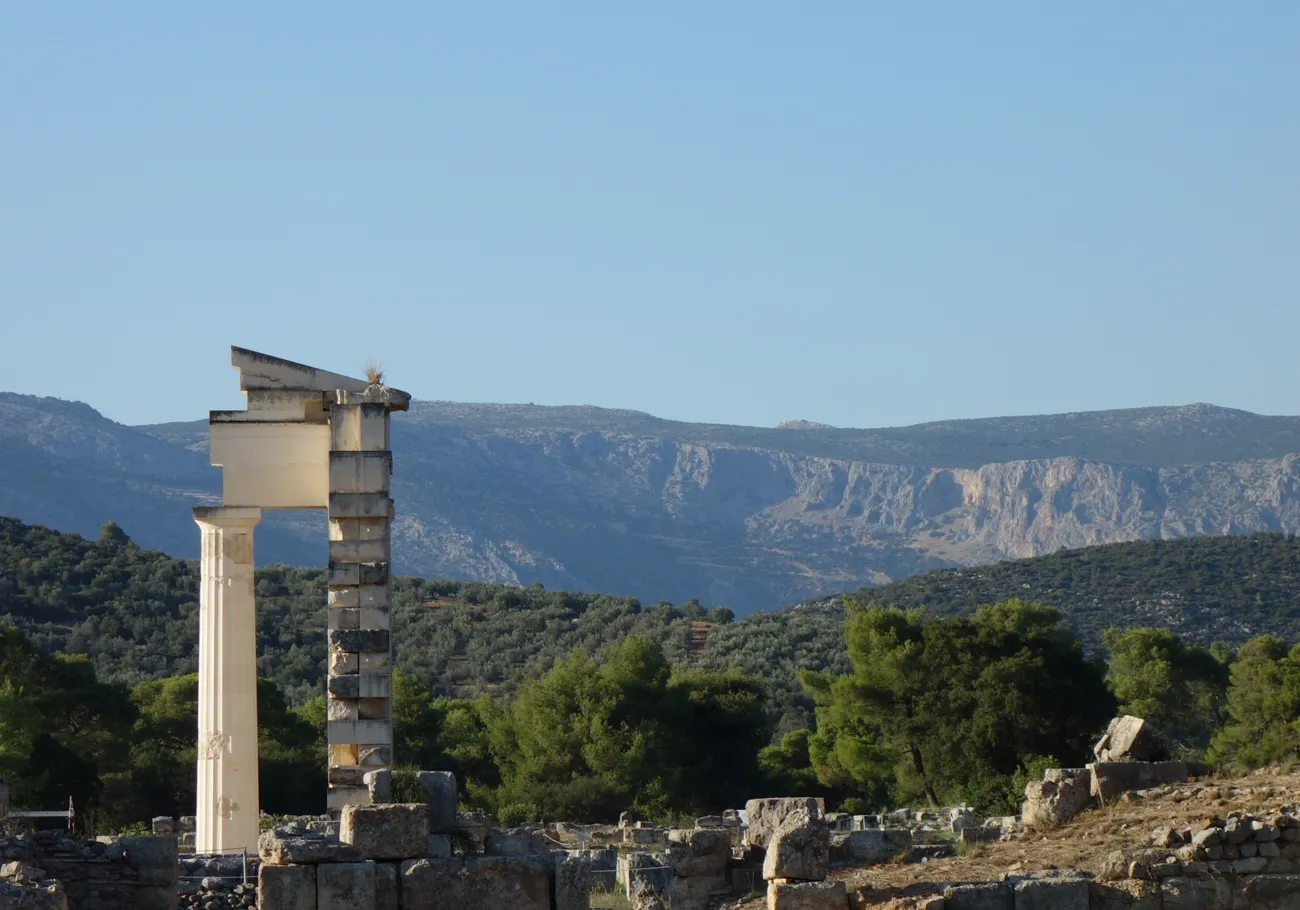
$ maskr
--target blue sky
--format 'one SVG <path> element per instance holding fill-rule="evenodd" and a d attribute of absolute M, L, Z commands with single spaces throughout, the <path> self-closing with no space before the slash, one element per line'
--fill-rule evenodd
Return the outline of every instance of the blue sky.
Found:
<path fill-rule="evenodd" d="M 938 419 L 1207 401 L 1269 413 L 1300 413 L 1300 3 L 1270 2 L 691 2 L 140 4 L 5 4 L 0 21 L 0 389 L 82 399 L 123 423 L 186 419 L 240 404 L 226 349 L 234 343 L 348 373 L 378 358 L 394 383 L 421 398 L 626 406 L 673 418 L 768 425 L 793 417 L 861 427 Z"/>

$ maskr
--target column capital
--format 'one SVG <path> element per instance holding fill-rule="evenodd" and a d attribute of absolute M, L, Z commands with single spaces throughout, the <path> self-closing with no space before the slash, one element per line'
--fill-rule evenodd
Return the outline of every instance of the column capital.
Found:
<path fill-rule="evenodd" d="M 257 507 L 219 506 L 193 507 L 193 518 L 200 526 L 207 525 L 225 528 L 253 527 L 262 519 L 262 509 Z"/>

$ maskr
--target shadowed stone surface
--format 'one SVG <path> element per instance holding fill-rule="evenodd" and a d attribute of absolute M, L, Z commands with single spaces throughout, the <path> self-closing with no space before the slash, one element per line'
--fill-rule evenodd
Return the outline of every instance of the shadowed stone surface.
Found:
<path fill-rule="evenodd" d="M 769 882 L 768 887 L 767 904 L 768 910 L 847 910 L 848 900 L 844 882 L 836 880 L 820 882 Z"/>
<path fill-rule="evenodd" d="M 314 866 L 262 865 L 258 871 L 259 910 L 316 910 L 317 900 L 317 874 Z"/>
<path fill-rule="evenodd" d="M 401 890 L 404 910 L 447 910 L 451 908 L 508 908 L 512 910 L 551 910 L 551 888 L 549 866 L 528 858 L 502 857 L 476 857 L 470 858 L 413 860 L 402 863 Z"/>

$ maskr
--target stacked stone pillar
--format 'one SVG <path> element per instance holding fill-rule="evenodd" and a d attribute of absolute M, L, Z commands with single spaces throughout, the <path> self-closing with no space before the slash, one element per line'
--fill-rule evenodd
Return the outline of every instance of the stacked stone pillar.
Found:
<path fill-rule="evenodd" d="M 195 519 L 201 530 L 201 582 L 199 616 L 199 665 L 196 816 L 195 847 L 200 853 L 227 850 L 256 845 L 259 825 L 257 692 L 253 533 L 261 515 L 260 508 L 208 507 L 194 509 Z"/>
<path fill-rule="evenodd" d="M 364 774 L 388 768 L 392 759 L 390 599 L 391 525 L 394 509 L 388 492 L 392 461 L 389 439 L 390 409 L 383 388 L 375 386 L 363 392 L 338 391 L 330 415 L 329 489 L 329 568 L 327 734 L 329 747 L 328 806 L 331 811 L 370 802 Z"/>

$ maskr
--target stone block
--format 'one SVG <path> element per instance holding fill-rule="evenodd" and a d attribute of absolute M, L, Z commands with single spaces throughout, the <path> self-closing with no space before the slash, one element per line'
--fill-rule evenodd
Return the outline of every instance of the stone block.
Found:
<path fill-rule="evenodd" d="M 452 855 L 452 846 L 449 834 L 430 834 L 428 837 L 426 855 L 429 858 L 450 858 Z"/>
<path fill-rule="evenodd" d="M 330 452 L 384 452 L 389 450 L 389 428 L 390 420 L 387 408 L 383 403 L 358 403 L 354 404 L 336 404 L 331 408 L 330 421 Z"/>
<path fill-rule="evenodd" d="M 1109 801 L 1126 792 L 1147 789 L 1164 784 L 1184 782 L 1188 778 L 1187 765 L 1181 761 L 1164 761 L 1160 762 L 1101 762 L 1091 765 L 1091 793 L 1105 802 Z"/>
<path fill-rule="evenodd" d="M 392 457 L 390 451 L 372 452 L 349 452 L 331 451 L 329 457 L 329 493 L 388 493 L 392 468 Z"/>
<path fill-rule="evenodd" d="M 1095 799 L 1091 791 L 1091 778 L 1082 776 L 1065 778 L 1056 781 L 1048 780 L 1032 782 L 1026 786 L 1024 802 L 1022 806 L 1022 820 L 1025 827 L 1043 829 L 1054 827 L 1072 819 L 1095 804 Z"/>
<path fill-rule="evenodd" d="M 368 861 L 363 862 L 324 864 L 317 866 L 317 910 L 375 910 L 376 894 L 376 880 L 375 863 Z"/>
<path fill-rule="evenodd" d="M 310 831 L 303 825 L 297 823 L 275 827 L 261 834 L 258 845 L 263 868 L 267 865 L 311 865 L 323 863 L 347 863 L 360 861 L 362 857 L 358 848 L 322 833 Z"/>
<path fill-rule="evenodd" d="M 555 866 L 554 882 L 555 910 L 590 910 L 590 893 L 594 884 L 593 865 L 589 857 L 567 853 L 557 853 L 554 858 Z"/>
<path fill-rule="evenodd" d="M 376 519 L 391 520 L 393 516 L 393 502 L 384 490 L 374 492 L 332 492 L 329 497 L 328 514 L 330 519 Z"/>
<path fill-rule="evenodd" d="M 421 804 L 387 804 L 383 805 L 350 805 L 343 808 L 341 817 L 340 841 L 354 845 L 359 849 L 363 858 L 371 860 L 402 860 L 425 856 L 428 846 L 429 817 L 427 805 Z"/>
<path fill-rule="evenodd" d="M 944 891 L 944 910 L 1014 910 L 1014 893 L 1010 884 L 998 882 L 985 882 L 948 886 Z"/>
<path fill-rule="evenodd" d="M 1300 906 L 1300 875 L 1286 874 L 1263 874 L 1253 876 L 1245 880 L 1242 892 L 1250 910 L 1292 910 Z M 1238 906 L 1234 900 L 1234 907 Z"/>
<path fill-rule="evenodd" d="M 331 812 L 341 812 L 343 808 L 349 805 L 370 805 L 368 790 L 363 785 L 354 787 L 344 786 L 332 786 L 328 789 L 326 801 L 327 807 Z"/>
<path fill-rule="evenodd" d="M 672 910 L 708 910 L 715 895 L 730 894 L 730 889 L 724 874 L 683 878 L 677 877 L 671 880 L 664 891 L 667 905 Z"/>
<path fill-rule="evenodd" d="M 1032 878 L 1019 881 L 1014 884 L 1013 899 L 1014 910 L 1089 910 L 1089 893 L 1088 880 L 1081 878 L 1053 878 Z"/>
<path fill-rule="evenodd" d="M 795 813 L 806 813 L 807 820 L 819 820 L 824 813 L 824 799 L 815 797 L 799 797 L 795 798 L 770 798 L 749 800 L 746 804 L 748 823 L 746 841 L 749 845 L 766 847 L 771 836 L 787 822 L 788 817 Z"/>
<path fill-rule="evenodd" d="M 359 654 L 337 651 L 330 651 L 327 658 L 328 672 L 331 676 L 337 676 L 357 673 L 359 669 Z"/>
<path fill-rule="evenodd" d="M 389 578 L 389 562 L 382 562 L 332 562 L 328 565 L 327 576 L 329 585 L 333 587 L 373 585 L 386 585 Z"/>
<path fill-rule="evenodd" d="M 623 890 L 629 898 L 638 887 L 656 893 L 663 893 L 674 879 L 674 872 L 666 857 L 654 854 L 632 852 L 634 853 L 619 853 L 616 858 L 616 885 Z"/>
<path fill-rule="evenodd" d="M 481 908 L 499 908 L 511 910 L 551 910 L 552 893 L 550 863 L 526 858 L 504 857 L 471 857 L 450 859 L 424 859 L 408 861 L 402 864 L 401 890 L 404 910 L 477 910 Z"/>
<path fill-rule="evenodd" d="M 455 776 L 452 772 L 442 771 L 420 771 L 417 777 L 425 795 L 429 813 L 429 825 L 432 832 L 445 833 L 454 830 L 457 802 L 457 785 Z"/>
<path fill-rule="evenodd" d="M 524 834 L 489 834 L 484 839 L 484 851 L 487 856 L 535 856 L 549 854 L 551 849 L 549 843 L 539 835 Z"/>
<path fill-rule="evenodd" d="M 767 902 L 767 910 L 848 910 L 848 897 L 844 882 L 836 880 L 819 882 L 782 882 L 772 881 L 768 883 Z"/>
<path fill-rule="evenodd" d="M 375 863 L 375 910 L 400 910 L 401 906 L 400 895 L 400 865 L 395 863 Z"/>
<path fill-rule="evenodd" d="M 125 860 L 128 867 L 137 871 L 150 870 L 168 870 L 170 874 L 170 881 L 175 882 L 178 877 L 178 847 L 176 838 L 168 836 L 138 836 L 121 838 L 118 842 L 124 852 Z"/>
<path fill-rule="evenodd" d="M 152 818 L 151 825 L 152 834 L 159 836 L 174 836 L 176 833 L 176 828 L 175 819 L 171 817 L 161 816 Z M 0 819 L 4 815 L 0 812 Z"/>
<path fill-rule="evenodd" d="M 390 648 L 390 634 L 388 630 L 380 630 L 358 629 L 354 630 L 337 629 L 328 631 L 330 649 L 351 653 L 374 652 L 388 652 Z"/>
<path fill-rule="evenodd" d="M 826 877 L 829 859 L 830 831 L 821 824 L 807 824 L 794 827 L 782 828 L 772 835 L 768 844 L 762 873 L 765 880 L 788 879 L 803 881 L 823 881 Z"/>
<path fill-rule="evenodd" d="M 392 738 L 391 723 L 386 719 L 358 719 L 354 720 L 348 719 L 327 719 L 326 728 L 327 741 L 331 744 L 371 744 L 390 743 Z M 328 710 L 333 700 L 329 700 L 326 705 Z M 364 757 L 359 762 L 365 766 Z"/>
<path fill-rule="evenodd" d="M 391 790 L 391 771 L 386 768 L 363 772 L 363 782 L 369 793 L 371 804 L 375 805 L 389 802 Z"/>
<path fill-rule="evenodd" d="M 837 857 L 854 863 L 868 865 L 888 862 L 911 849 L 913 838 L 911 832 L 906 829 L 870 829 L 833 837 L 833 852 Z"/>
<path fill-rule="evenodd" d="M 1228 880 L 1219 878 L 1194 878 L 1179 876 L 1161 880 L 1162 900 L 1162 910 L 1230 910 L 1233 906 L 1233 888 Z"/>
<path fill-rule="evenodd" d="M 1163 735 L 1143 719 L 1132 715 L 1125 715 L 1112 719 L 1106 732 L 1094 747 L 1094 754 L 1098 762 L 1163 762 L 1169 758 L 1169 748 Z"/>
<path fill-rule="evenodd" d="M 1156 882 L 1133 879 L 1125 879 L 1111 882 L 1093 882 L 1089 884 L 1089 910 L 1161 910 L 1161 888 Z"/>
<path fill-rule="evenodd" d="M 317 910 L 317 875 L 315 866 L 274 865 L 262 864 L 258 873 L 259 910 Z"/>
<path fill-rule="evenodd" d="M 725 828 L 707 829 L 678 829 L 669 832 L 668 860 L 677 877 L 696 877 L 718 875 L 724 871 L 731 857 L 731 831 Z"/>
<path fill-rule="evenodd" d="M 331 564 L 353 562 L 357 563 L 378 562 L 389 562 L 391 557 L 391 541 L 387 538 L 362 540 L 328 540 L 328 558 Z"/>
<path fill-rule="evenodd" d="M 378 672 L 363 672 L 358 675 L 358 690 L 360 698 L 391 697 L 391 675 L 387 670 Z M 362 613 L 367 612 L 363 607 Z"/>
<path fill-rule="evenodd" d="M 362 788 L 366 786 L 364 778 L 366 773 L 363 769 L 357 766 L 338 766 L 327 768 L 327 783 L 333 787 Z"/>

